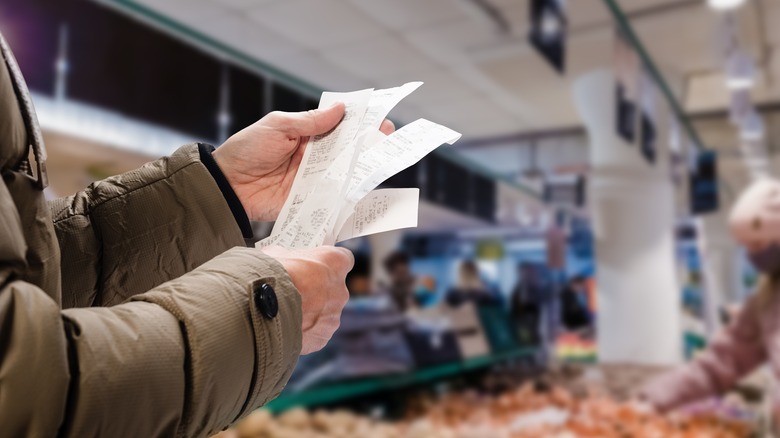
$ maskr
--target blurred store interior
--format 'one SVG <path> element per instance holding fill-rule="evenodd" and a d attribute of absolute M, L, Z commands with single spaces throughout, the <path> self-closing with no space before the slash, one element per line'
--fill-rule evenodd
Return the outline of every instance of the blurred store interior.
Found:
<path fill-rule="evenodd" d="M 569 367 L 600 370 L 596 380 L 613 382 L 608 366 L 627 365 L 650 369 L 674 366 L 694 356 L 724 324 L 723 313 L 752 293 L 757 275 L 728 231 L 726 216 L 739 193 L 758 177 L 777 174 L 780 119 L 780 2 L 771 0 L 261 0 L 0 0 L 0 29 L 14 51 L 33 95 L 49 155 L 50 197 L 68 196 L 94 181 L 132 169 L 196 140 L 216 144 L 273 110 L 300 111 L 317 107 L 321 92 L 393 87 L 412 80 L 426 83 L 389 115 L 398 127 L 422 116 L 464 134 L 455 145 L 446 145 L 383 184 L 387 187 L 420 187 L 421 197 L 418 227 L 345 241 L 357 258 L 347 282 L 353 297 L 345 312 L 340 336 L 319 354 L 302 358 L 287 390 L 268 407 L 276 413 L 338 409 L 367 418 L 395 421 L 421 414 L 448 395 L 519 387 L 539 376 L 565 374 Z M 255 240 L 267 236 L 272 224 L 255 223 Z M 400 312 L 383 311 L 389 300 Z M 420 436 L 438 436 L 420 426 Z M 400 324 L 418 325 L 411 334 Z"/>

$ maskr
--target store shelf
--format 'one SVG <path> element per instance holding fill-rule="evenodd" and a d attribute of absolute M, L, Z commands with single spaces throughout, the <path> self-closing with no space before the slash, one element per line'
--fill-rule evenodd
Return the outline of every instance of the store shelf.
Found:
<path fill-rule="evenodd" d="M 486 367 L 509 360 L 534 357 L 538 349 L 531 347 L 523 347 L 499 354 L 469 359 L 460 362 L 422 369 L 409 373 L 326 384 L 312 389 L 290 394 L 284 394 L 267 404 L 266 408 L 274 412 L 280 412 L 295 407 L 312 407 L 336 402 L 364 395 L 397 389 L 423 383 L 430 382 Z"/>

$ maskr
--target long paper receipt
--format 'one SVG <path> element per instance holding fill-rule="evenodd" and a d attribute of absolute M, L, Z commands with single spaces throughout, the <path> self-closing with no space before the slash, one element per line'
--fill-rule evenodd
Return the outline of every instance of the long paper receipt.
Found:
<path fill-rule="evenodd" d="M 394 106 L 420 86 L 423 82 L 411 82 L 395 88 L 379 90 L 370 89 L 344 93 L 324 92 L 318 108 L 327 108 L 337 102 L 345 103 L 345 114 L 338 126 L 329 132 L 310 139 L 290 191 L 270 236 L 257 243 L 258 247 L 273 245 L 298 248 L 326 245 L 353 238 L 397 229 L 417 226 L 419 189 L 374 189 L 388 178 L 413 165 L 442 144 L 452 144 L 461 137 L 460 133 L 424 119 L 419 119 L 386 136 L 379 131 L 382 122 Z"/>

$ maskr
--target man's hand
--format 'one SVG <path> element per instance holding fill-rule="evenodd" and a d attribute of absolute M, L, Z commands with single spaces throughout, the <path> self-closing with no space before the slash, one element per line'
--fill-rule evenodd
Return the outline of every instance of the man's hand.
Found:
<path fill-rule="evenodd" d="M 213 153 L 214 158 L 241 202 L 250 219 L 258 221 L 272 221 L 276 219 L 286 199 L 300 164 L 309 138 L 332 130 L 343 118 L 345 107 L 341 102 L 328 108 L 295 113 L 281 112 L 277 111 L 270 113 L 252 125 L 233 135 Z M 385 119 L 380 130 L 386 134 L 394 131 L 393 123 Z"/>
<path fill-rule="evenodd" d="M 280 262 L 287 272 L 300 294 L 302 302 L 302 330 L 303 334 L 302 351 L 304 355 L 320 350 L 325 346 L 339 326 L 342 311 L 349 298 L 349 293 L 345 284 L 346 275 L 354 266 L 354 257 L 351 251 L 343 248 L 326 246 L 308 249 L 287 249 L 280 247 L 264 247 L 263 252 Z"/>

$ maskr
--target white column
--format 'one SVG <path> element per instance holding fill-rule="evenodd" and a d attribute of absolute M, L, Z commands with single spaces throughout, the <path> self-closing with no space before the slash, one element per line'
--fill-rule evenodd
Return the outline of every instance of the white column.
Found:
<path fill-rule="evenodd" d="M 703 290 L 705 316 L 709 333 L 713 334 L 720 326 L 719 310 L 722 306 L 740 302 L 745 296 L 739 259 L 740 249 L 732 236 L 727 223 L 727 213 L 722 211 L 715 214 L 707 215 L 697 219 L 697 224 L 698 249 L 703 280 L 702 284 Z"/>
<path fill-rule="evenodd" d="M 589 135 L 591 174 L 588 190 L 588 200 L 594 228 L 597 264 L 598 312 L 598 351 L 600 360 L 606 362 L 628 362 L 650 364 L 674 364 L 682 360 L 682 338 L 680 322 L 680 290 L 675 266 L 674 235 L 674 189 L 667 168 L 660 162 L 652 167 L 642 157 L 638 146 L 626 144 L 615 132 L 614 77 L 612 72 L 605 70 L 585 74 L 574 83 L 575 102 Z M 665 138 L 659 130 L 658 140 Z M 668 147 L 664 142 L 658 147 Z"/>

